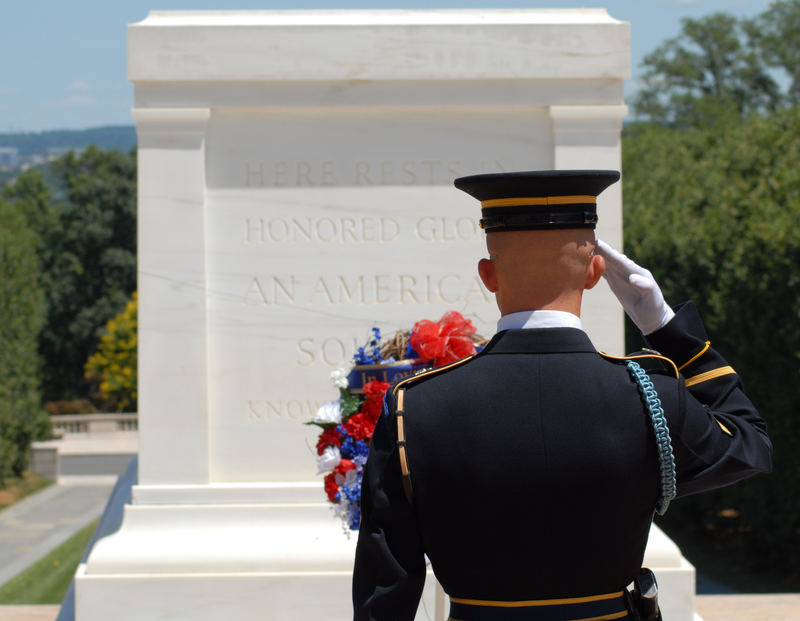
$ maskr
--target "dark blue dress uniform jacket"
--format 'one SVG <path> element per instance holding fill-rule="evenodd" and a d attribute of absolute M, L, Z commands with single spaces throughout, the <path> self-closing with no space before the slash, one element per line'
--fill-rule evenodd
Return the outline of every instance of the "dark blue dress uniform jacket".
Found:
<path fill-rule="evenodd" d="M 397 446 L 396 389 L 389 393 L 388 410 L 376 426 L 362 489 L 362 514 L 353 583 L 355 620 L 413 620 L 426 576 L 425 554 L 445 591 L 454 598 L 512 601 L 589 596 L 624 590 L 640 568 L 660 486 L 655 435 L 637 387 L 623 362 L 599 356 L 584 331 L 572 328 L 507 330 L 497 334 L 478 356 L 439 372 L 430 372 L 404 384 L 405 438 L 413 495 L 410 503 L 404 492 Z M 682 305 L 668 325 L 648 337 L 650 345 L 681 367 L 679 380 L 670 372 L 650 372 L 668 419 L 677 472 L 678 496 L 722 486 L 771 468 L 771 446 L 764 421 L 744 393 L 738 375 L 710 344 L 693 303 Z"/>

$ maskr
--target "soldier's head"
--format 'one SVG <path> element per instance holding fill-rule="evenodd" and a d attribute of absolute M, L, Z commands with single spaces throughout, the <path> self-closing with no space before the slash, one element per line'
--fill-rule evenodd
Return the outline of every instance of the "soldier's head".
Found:
<path fill-rule="evenodd" d="M 604 259 L 595 253 L 596 196 L 620 177 L 617 171 L 534 171 L 528 172 L 478 175 L 456 179 L 455 185 L 481 201 L 482 207 L 481 227 L 486 231 L 489 258 L 480 260 L 478 271 L 486 287 L 495 294 L 501 314 L 538 309 L 563 310 L 579 315 L 583 291 L 590 289 L 598 282 L 605 269 Z"/>

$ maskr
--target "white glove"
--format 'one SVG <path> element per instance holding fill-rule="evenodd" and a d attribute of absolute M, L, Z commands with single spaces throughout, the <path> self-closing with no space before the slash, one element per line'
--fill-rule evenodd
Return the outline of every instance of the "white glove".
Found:
<path fill-rule="evenodd" d="M 611 289 L 628 315 L 645 336 L 665 326 L 674 317 L 674 313 L 666 302 L 660 289 L 650 271 L 639 266 L 625 255 L 615 250 L 604 242 L 597 239 L 597 249 L 600 255 L 604 257 L 606 264 L 605 277 Z"/>

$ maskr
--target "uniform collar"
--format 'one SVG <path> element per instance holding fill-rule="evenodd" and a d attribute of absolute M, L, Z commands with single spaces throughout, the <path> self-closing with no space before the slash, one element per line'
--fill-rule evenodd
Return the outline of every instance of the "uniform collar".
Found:
<path fill-rule="evenodd" d="M 588 336 L 583 330 L 570 327 L 554 327 L 552 328 L 526 329 L 513 329 L 501 331 L 495 335 L 482 351 L 480 355 L 537 353 L 597 353 Z"/>
<path fill-rule="evenodd" d="M 498 322 L 498 333 L 504 330 L 517 329 L 546 328 L 566 327 L 582 329 L 581 319 L 577 316 L 569 312 L 553 310 L 528 310 L 503 315 Z"/>

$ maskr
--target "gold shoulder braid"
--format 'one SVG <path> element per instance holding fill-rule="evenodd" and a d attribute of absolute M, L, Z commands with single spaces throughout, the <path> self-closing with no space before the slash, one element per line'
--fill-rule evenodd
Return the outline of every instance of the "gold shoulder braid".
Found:
<path fill-rule="evenodd" d="M 680 380 L 680 375 L 679 370 L 675 363 L 670 359 L 656 352 L 644 351 L 625 356 L 614 356 L 598 350 L 599 355 L 608 360 L 615 361 L 626 362 L 630 360 L 637 361 L 650 360 L 659 362 L 667 368 L 670 372 L 674 373 L 676 379 Z"/>
<path fill-rule="evenodd" d="M 397 402 L 396 410 L 397 422 L 397 444 L 402 476 L 403 487 L 407 499 L 411 504 L 413 496 L 413 486 L 411 481 L 406 448 L 404 418 L 404 397 L 405 389 L 401 388 L 396 394 Z"/>
<path fill-rule="evenodd" d="M 397 445 L 404 491 L 408 502 L 412 504 L 413 496 L 413 488 L 408 460 L 405 432 L 404 409 L 405 385 L 416 381 L 425 379 L 440 372 L 454 368 L 474 358 L 472 355 L 445 366 L 422 371 L 397 383 L 393 389 L 396 399 L 396 405 L 395 412 L 397 420 Z"/>

